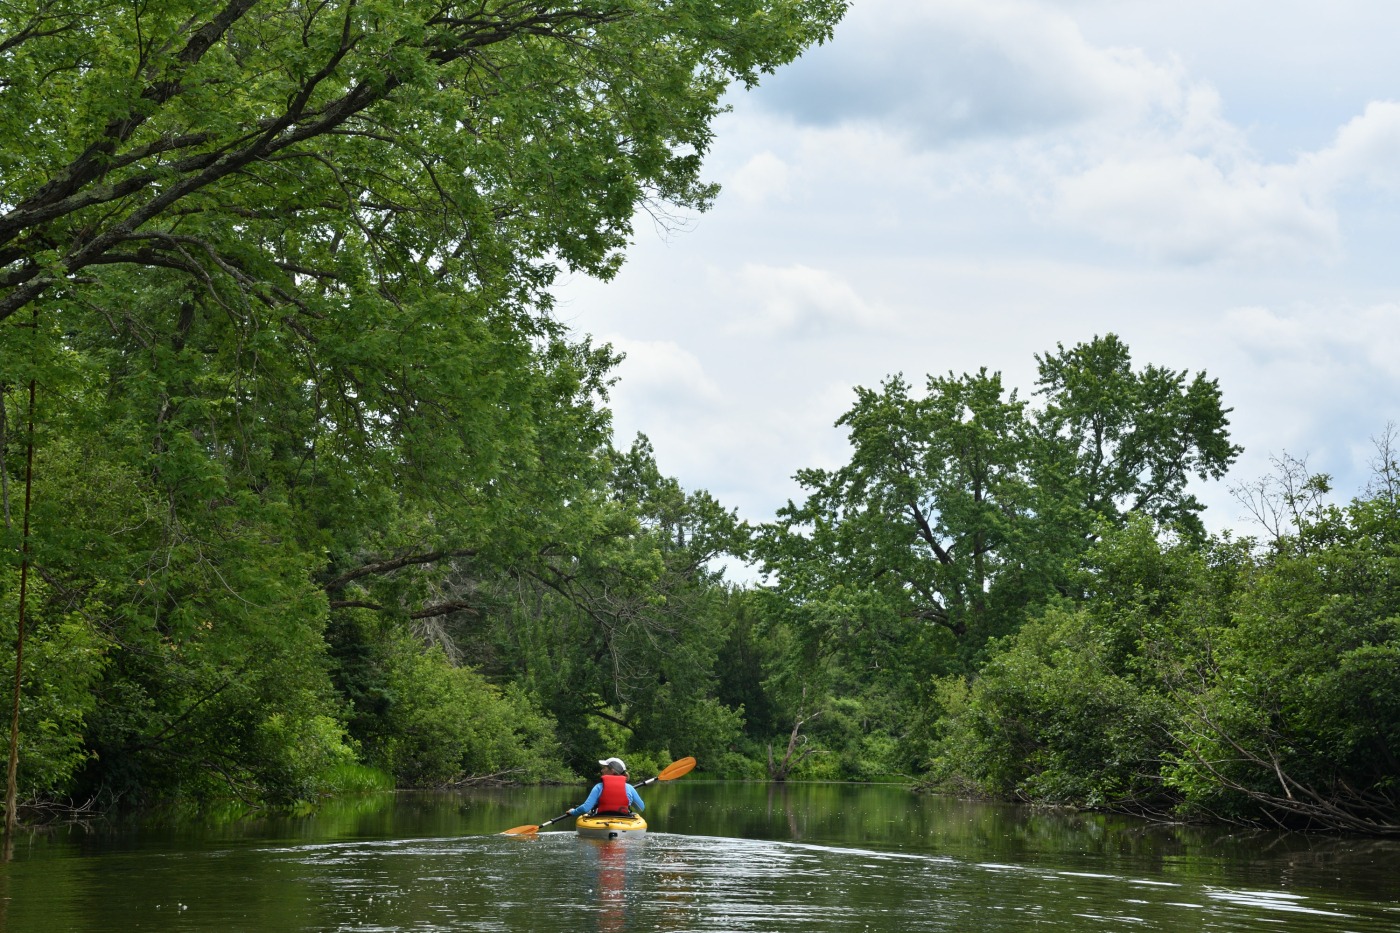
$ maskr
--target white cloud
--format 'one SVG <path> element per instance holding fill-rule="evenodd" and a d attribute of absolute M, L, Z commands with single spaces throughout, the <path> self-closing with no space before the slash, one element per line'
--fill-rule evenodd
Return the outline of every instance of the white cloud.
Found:
<path fill-rule="evenodd" d="M 1294 172 L 1250 163 L 1232 168 L 1193 153 L 1183 152 L 1136 158 L 1110 158 L 1081 174 L 1062 180 L 1056 193 L 1058 216 L 1068 224 L 1129 245 L 1156 258 L 1185 263 L 1218 262 L 1270 263 L 1282 260 L 1312 261 L 1335 258 L 1340 248 L 1336 214 L 1329 204 L 1314 204 Z"/>
<path fill-rule="evenodd" d="M 646 398 L 649 405 L 684 406 L 702 406 L 718 400 L 722 395 L 719 388 L 707 374 L 699 358 L 673 341 L 647 341 L 614 336 L 607 341 L 625 356 L 618 370 L 618 375 L 628 388 L 628 398 Z"/>
<path fill-rule="evenodd" d="M 771 81 L 763 96 L 769 106 L 802 122 L 818 124 L 845 122 L 890 124 L 927 146 L 942 146 L 969 139 L 1020 136 L 1090 120 L 1105 114 L 1139 114 L 1180 92 L 1175 63 L 1156 64 L 1134 49 L 1098 49 L 1087 43 L 1073 19 L 1044 5 L 1023 0 L 936 0 L 932 2 L 873 1 L 854 5 L 830 46 L 815 50 Z"/>
<path fill-rule="evenodd" d="M 1400 192 L 1400 104 L 1378 101 L 1338 131 L 1330 147 L 1271 162 L 1252 151 L 1246 131 L 1224 116 L 1219 92 L 1171 55 L 1151 57 L 1138 46 L 1094 46 L 1073 17 L 1085 12 L 1026 0 L 936 0 L 920 3 L 876 0 L 855 6 L 831 43 L 783 72 L 759 99 L 776 135 L 802 140 L 781 157 L 768 150 L 729 182 L 744 197 L 781 164 L 783 188 L 797 178 L 805 191 L 862 190 L 876 204 L 881 186 L 937 199 L 988 191 L 1020 201 L 1026 221 L 1093 237 L 1164 263 L 1271 266 L 1286 263 L 1333 264 L 1344 252 L 1336 200 L 1351 186 Z"/>
<path fill-rule="evenodd" d="M 1348 184 L 1361 183 L 1386 192 L 1400 193 L 1400 102 L 1386 100 L 1369 102 L 1363 113 L 1341 127 L 1332 146 L 1317 153 L 1303 156 L 1298 163 L 1314 186 L 1329 193 Z"/>
<path fill-rule="evenodd" d="M 1391 302 L 1357 309 L 1344 307 L 1324 308 L 1312 307 L 1286 312 L 1263 307 L 1239 308 L 1226 313 L 1222 330 L 1234 342 L 1251 354 L 1260 365 L 1284 368 L 1296 372 L 1304 368 L 1315 368 L 1322 378 L 1333 381 L 1330 394 L 1368 392 L 1377 382 L 1400 381 L 1400 304 Z M 1319 390 L 1323 386 L 1308 386 L 1305 391 Z M 1299 388 L 1297 379 L 1293 379 L 1294 389 Z"/>
<path fill-rule="evenodd" d="M 1270 472 L 1268 457 L 1284 454 L 1307 457 L 1313 470 L 1331 473 L 1343 498 L 1360 492 L 1369 474 L 1370 439 L 1400 414 L 1400 304 L 1389 302 L 1361 307 L 1306 305 L 1283 309 L 1260 306 L 1239 307 L 1223 315 L 1212 351 L 1220 371 L 1234 375 L 1222 383 L 1236 408 L 1239 427 L 1235 438 L 1246 447 L 1246 455 L 1233 474 L 1246 480 Z"/>
<path fill-rule="evenodd" d="M 1359 317 L 1354 338 L 1365 348 L 1367 362 L 1371 368 L 1390 377 L 1396 383 L 1391 390 L 1400 389 L 1400 304 L 1392 304 L 1368 308 Z"/>
<path fill-rule="evenodd" d="M 1296 318 L 1283 317 L 1267 307 L 1259 306 L 1233 308 L 1224 315 L 1223 329 L 1229 338 L 1250 352 L 1258 360 L 1305 354 L 1308 348 L 1308 334 L 1303 322 Z"/>
<path fill-rule="evenodd" d="M 712 358 L 718 378 L 705 373 L 691 354 L 665 342 L 613 341 L 629 353 L 612 396 L 616 443 L 626 445 L 636 433 L 645 433 L 653 443 L 662 471 L 680 477 L 689 489 L 705 488 L 746 518 L 765 520 L 780 503 L 803 494 L 791 476 L 798 466 L 836 467 L 848 456 L 845 437 L 832 430 L 833 421 L 850 406 L 853 393 L 851 383 L 821 377 L 817 358 L 791 353 L 760 366 L 737 366 L 721 358 Z M 736 347 L 736 354 L 748 358 L 750 350 Z"/>
<path fill-rule="evenodd" d="M 727 196 L 736 198 L 748 205 L 756 205 L 775 200 L 781 200 L 788 192 L 790 170 L 786 162 L 770 151 L 763 151 L 753 156 L 724 183 L 724 190 Z"/>
<path fill-rule="evenodd" d="M 1091 168 L 1060 180 L 1056 194 L 1058 215 L 1065 223 L 1122 240 L 1155 257 L 1191 263 L 1212 261 L 1258 263 L 1336 261 L 1343 248 L 1336 200 L 1347 188 L 1357 186 L 1400 193 L 1400 103 L 1373 100 L 1362 114 L 1338 129 L 1333 145 L 1314 153 L 1303 153 L 1292 164 L 1265 164 L 1229 140 L 1238 133 L 1218 115 L 1218 108 L 1195 108 L 1174 135 L 1144 144 L 1127 141 Z"/>
<path fill-rule="evenodd" d="M 732 319 L 726 331 L 735 336 L 809 336 L 847 329 L 864 329 L 878 325 L 887 319 L 885 314 L 865 301 L 852 286 L 831 271 L 800 265 L 779 268 L 746 263 L 739 271 L 737 290 L 751 314 Z"/>

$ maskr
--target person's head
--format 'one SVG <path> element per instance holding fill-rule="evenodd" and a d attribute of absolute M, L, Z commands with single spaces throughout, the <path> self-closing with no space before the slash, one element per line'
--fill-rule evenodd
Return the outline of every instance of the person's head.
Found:
<path fill-rule="evenodd" d="M 611 757 L 599 761 L 604 774 L 626 775 L 627 771 L 625 763 L 619 758 L 615 757 Z"/>

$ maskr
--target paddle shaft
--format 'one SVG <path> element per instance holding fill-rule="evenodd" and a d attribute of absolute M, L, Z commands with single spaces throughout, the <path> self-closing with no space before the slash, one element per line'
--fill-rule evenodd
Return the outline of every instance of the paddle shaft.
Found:
<path fill-rule="evenodd" d="M 542 828 L 551 824 L 567 818 L 572 815 L 572 811 L 566 811 L 558 816 L 544 822 L 540 824 L 536 829 Z"/>

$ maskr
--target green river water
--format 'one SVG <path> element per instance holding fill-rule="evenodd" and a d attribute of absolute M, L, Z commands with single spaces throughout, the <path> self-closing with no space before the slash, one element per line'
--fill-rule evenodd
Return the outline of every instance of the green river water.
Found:
<path fill-rule="evenodd" d="M 771 785 L 709 782 L 692 777 L 646 790 L 651 833 L 610 843 L 577 838 L 566 820 L 529 839 L 497 835 L 507 827 L 542 821 L 581 801 L 585 789 L 559 787 L 381 795 L 333 802 L 310 816 L 72 826 L 25 833 L 16 840 L 13 860 L 0 866 L 0 929 L 30 933 L 57 931 L 867 931 L 1156 930 L 1400 931 L 1400 842 L 1157 824 L 1123 818 L 1044 811 L 919 796 L 895 786 Z"/>

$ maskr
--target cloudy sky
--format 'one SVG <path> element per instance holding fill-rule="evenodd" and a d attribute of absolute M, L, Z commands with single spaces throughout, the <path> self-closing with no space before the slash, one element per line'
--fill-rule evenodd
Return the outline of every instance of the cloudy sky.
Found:
<path fill-rule="evenodd" d="M 1115 331 L 1131 346 L 1135 362 L 1205 372 L 1219 379 L 1243 455 L 1226 483 L 1199 486 L 1211 528 L 1247 527 L 1226 487 L 1265 474 L 1272 455 L 1304 456 L 1349 496 L 1365 485 L 1373 438 L 1400 415 L 1400 57 L 1400 3 L 1374 0 L 857 0 L 833 40 L 731 102 L 706 166 L 724 190 L 711 212 L 675 218 L 670 231 L 643 220 L 625 268 L 612 284 L 572 278 L 559 289 L 559 318 L 627 353 L 613 399 L 619 444 L 640 430 L 652 438 L 663 470 L 758 522 L 801 491 L 791 478 L 800 467 L 843 464 L 848 447 L 833 422 L 851 405 L 853 386 L 874 386 L 899 371 L 918 384 L 928 374 L 994 369 L 1026 394 L 1034 381 L 1034 354 Z"/>

